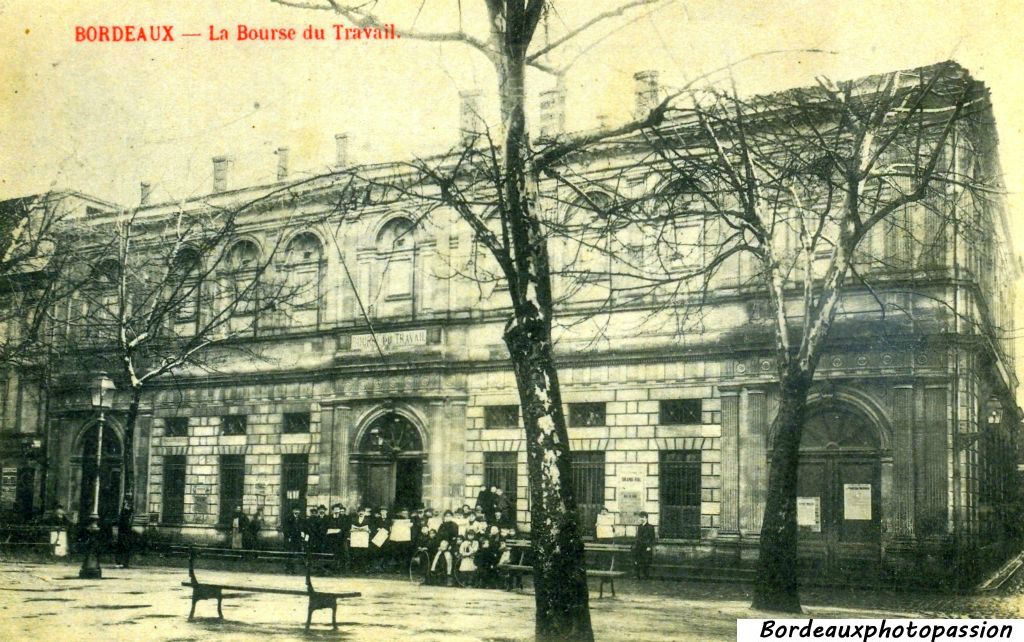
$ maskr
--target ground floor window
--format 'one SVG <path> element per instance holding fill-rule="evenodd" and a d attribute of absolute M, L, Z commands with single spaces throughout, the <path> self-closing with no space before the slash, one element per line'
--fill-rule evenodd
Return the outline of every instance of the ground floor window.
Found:
<path fill-rule="evenodd" d="M 517 452 L 486 452 L 484 456 L 484 486 L 488 488 L 495 486 L 501 488 L 508 501 L 509 506 L 515 511 L 517 496 Z"/>
<path fill-rule="evenodd" d="M 596 518 L 604 504 L 605 486 L 605 468 L 604 451 L 576 451 L 571 454 L 572 462 L 572 482 L 578 508 L 579 524 L 582 533 L 586 535 L 595 535 Z"/>
<path fill-rule="evenodd" d="M 162 522 L 166 524 L 176 525 L 184 523 L 184 509 L 186 466 L 186 455 L 169 455 L 163 457 Z"/>
<path fill-rule="evenodd" d="M 305 513 L 308 471 L 308 454 L 287 454 L 282 456 L 281 481 L 281 516 L 289 514 L 293 508 L 298 508 Z"/>
<path fill-rule="evenodd" d="M 680 451 L 661 451 L 659 458 L 660 517 L 660 537 L 696 539 L 700 536 L 701 480 L 701 452 L 697 450 L 682 450 Z"/>
<path fill-rule="evenodd" d="M 243 505 L 244 487 L 244 455 L 220 455 L 220 491 L 219 522 L 223 525 L 230 525 L 235 509 Z"/>

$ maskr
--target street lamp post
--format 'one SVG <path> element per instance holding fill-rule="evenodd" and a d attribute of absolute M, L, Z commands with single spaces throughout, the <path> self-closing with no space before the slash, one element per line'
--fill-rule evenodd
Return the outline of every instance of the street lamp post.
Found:
<path fill-rule="evenodd" d="M 79 578 L 86 579 L 101 579 L 102 573 L 99 558 L 100 539 L 99 510 L 103 437 L 105 425 L 105 411 L 112 407 L 113 393 L 115 386 L 112 380 L 104 373 L 100 373 L 95 379 L 91 389 L 91 406 L 99 412 L 97 428 L 95 471 L 93 478 L 93 487 L 92 510 L 87 519 L 88 523 L 86 527 L 87 536 L 86 553 L 79 574 Z"/>

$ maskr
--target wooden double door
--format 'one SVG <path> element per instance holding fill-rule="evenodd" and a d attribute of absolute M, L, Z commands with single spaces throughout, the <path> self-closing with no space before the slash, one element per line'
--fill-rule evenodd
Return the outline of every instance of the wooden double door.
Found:
<path fill-rule="evenodd" d="M 881 510 L 879 438 L 877 428 L 859 413 L 842 407 L 821 409 L 810 415 L 803 432 L 798 473 L 797 518 L 800 557 L 805 565 L 834 574 L 872 572 L 880 558 Z"/>
<path fill-rule="evenodd" d="M 361 503 L 372 508 L 385 507 L 396 512 L 403 509 L 411 510 L 422 506 L 423 476 L 423 459 L 417 456 L 392 459 L 364 458 L 360 465 Z"/>
<path fill-rule="evenodd" d="M 823 566 L 831 571 L 855 571 L 878 561 L 880 552 L 880 515 L 879 460 L 877 455 L 840 453 L 808 453 L 801 456 L 798 480 L 797 518 L 799 533 L 800 554 L 811 566 Z"/>

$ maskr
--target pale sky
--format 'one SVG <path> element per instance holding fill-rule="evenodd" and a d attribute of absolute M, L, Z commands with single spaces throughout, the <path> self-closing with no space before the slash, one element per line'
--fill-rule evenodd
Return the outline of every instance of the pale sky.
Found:
<path fill-rule="evenodd" d="M 493 94 L 493 74 L 478 53 L 454 44 L 428 44 L 406 39 L 377 42 L 226 43 L 180 37 L 182 33 L 207 32 L 211 24 L 234 31 L 237 24 L 266 27 L 326 26 L 342 21 L 331 14 L 279 7 L 268 0 L 90 0 L 37 2 L 0 0 L 0 141 L 0 198 L 68 187 L 128 205 L 137 202 L 139 181 L 153 182 L 156 202 L 210 192 L 213 155 L 230 154 L 236 159 L 229 186 L 233 188 L 274 179 L 277 146 L 290 147 L 293 176 L 325 170 L 334 158 L 334 133 L 349 132 L 354 162 L 376 162 L 442 151 L 457 140 L 458 91 L 479 89 L 486 97 Z M 817 74 L 843 79 L 955 59 L 991 88 L 1017 246 L 1024 249 L 1024 227 L 1017 219 L 1024 201 L 1024 75 L 1017 70 L 1024 59 L 1024 3 L 1019 0 L 678 0 L 604 38 L 580 58 L 567 77 L 569 128 L 593 127 L 602 112 L 617 121 L 629 117 L 633 72 L 643 69 L 658 69 L 664 85 L 677 86 L 705 72 L 762 53 L 733 69 L 738 89 L 746 94 L 811 84 Z M 177 43 L 75 44 L 75 25 L 174 24 Z M 420 28 L 457 24 L 457 0 L 379 0 L 376 13 L 402 27 L 416 19 Z M 616 5 L 611 0 L 556 0 L 546 26 L 552 38 L 593 13 Z M 465 26 L 479 31 L 482 0 L 463 0 Z M 552 80 L 534 75 L 530 87 L 532 104 Z M 567 48 L 557 60 L 567 60 L 579 53 L 579 46 Z"/>

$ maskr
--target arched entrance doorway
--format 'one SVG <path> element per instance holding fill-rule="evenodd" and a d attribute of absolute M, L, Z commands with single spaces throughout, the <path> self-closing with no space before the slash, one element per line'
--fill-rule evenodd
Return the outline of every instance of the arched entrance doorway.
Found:
<path fill-rule="evenodd" d="M 878 430 L 867 417 L 853 409 L 842 406 L 827 406 L 812 410 L 804 427 L 801 441 L 798 480 L 797 518 L 801 556 L 819 568 L 822 564 L 831 572 L 842 570 L 866 570 L 880 559 L 880 447 Z"/>
<path fill-rule="evenodd" d="M 122 483 L 122 448 L 119 436 L 107 425 L 102 433 L 102 453 L 99 480 L 100 485 L 99 502 L 99 514 L 102 524 L 112 524 L 116 522 L 121 501 Z M 99 425 L 93 425 L 81 436 L 78 462 L 80 474 L 79 511 L 79 520 L 83 523 L 92 512 L 97 465 L 97 441 L 99 437 Z"/>
<path fill-rule="evenodd" d="M 352 457 L 358 469 L 360 503 L 373 508 L 386 507 L 396 511 L 403 509 L 411 510 L 422 505 L 424 461 L 425 457 L 422 438 L 419 431 L 407 417 L 392 411 L 379 416 L 370 423 L 364 431 L 358 445 L 358 453 Z"/>

